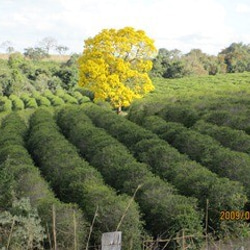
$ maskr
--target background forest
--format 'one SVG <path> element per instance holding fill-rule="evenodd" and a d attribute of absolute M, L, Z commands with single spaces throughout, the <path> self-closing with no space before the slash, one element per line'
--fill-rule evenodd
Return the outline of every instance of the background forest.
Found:
<path fill-rule="evenodd" d="M 57 89 L 64 88 L 62 89 L 71 90 L 77 85 L 78 79 L 78 71 L 77 60 L 80 55 L 76 54 L 69 56 L 62 55 L 67 51 L 67 47 L 63 46 L 56 46 L 52 39 L 43 39 L 42 45 L 37 47 L 24 49 L 24 53 L 15 52 L 13 47 L 8 43 L 3 43 L 8 54 L 2 54 L 0 61 L 0 94 L 8 96 L 12 94 L 19 95 L 24 92 L 31 92 L 35 90 L 42 92 L 48 89 L 53 92 Z M 237 73 L 246 71 L 250 71 L 250 46 L 242 43 L 232 43 L 230 46 L 222 50 L 217 56 L 204 53 L 199 49 L 192 49 L 189 53 L 183 54 L 179 49 L 171 50 L 163 48 L 159 49 L 155 58 L 153 58 L 153 67 L 150 73 L 151 77 L 176 78 L 181 78 L 186 76 L 213 75 L 224 73 Z M 51 51 L 60 53 L 56 56 L 49 55 Z"/>

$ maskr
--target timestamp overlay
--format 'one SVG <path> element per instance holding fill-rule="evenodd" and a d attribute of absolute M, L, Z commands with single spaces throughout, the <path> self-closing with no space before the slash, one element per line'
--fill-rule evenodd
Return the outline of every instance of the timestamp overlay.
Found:
<path fill-rule="evenodd" d="M 233 221 L 236 220 L 234 221 L 243 220 L 250 220 L 250 211 L 221 211 L 220 214 L 220 220 L 224 220 L 222 221 L 229 220 Z"/>

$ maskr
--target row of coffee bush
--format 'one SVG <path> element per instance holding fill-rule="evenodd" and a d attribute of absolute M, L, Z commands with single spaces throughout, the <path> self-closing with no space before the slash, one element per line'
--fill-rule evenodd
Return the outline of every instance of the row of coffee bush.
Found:
<path fill-rule="evenodd" d="M 205 135 L 191 129 L 186 128 L 181 123 L 167 122 L 158 116 L 154 116 L 145 118 L 144 126 L 158 134 L 161 138 L 167 141 L 181 152 L 186 154 L 192 159 L 200 163 L 205 166 L 212 171 L 218 174 L 219 176 L 226 177 L 232 180 L 238 181 L 243 184 L 248 195 L 250 198 L 250 156 L 247 154 L 230 150 L 230 149 L 223 147 L 219 142 L 207 135 Z"/>
<path fill-rule="evenodd" d="M 3 111 L 14 111 L 26 109 L 28 108 L 33 109 L 37 108 L 39 106 L 47 107 L 52 106 L 59 106 L 65 104 L 65 103 L 70 104 L 80 104 L 88 102 L 90 102 L 90 100 L 87 96 L 83 96 L 80 92 L 76 91 L 73 91 L 69 94 L 63 90 L 57 90 L 54 95 L 50 90 L 46 90 L 43 94 L 39 93 L 40 92 L 34 91 L 31 95 L 26 93 L 22 94 L 19 98 L 17 95 L 11 94 L 9 97 L 5 96 L 0 96 L 0 112 Z"/>
<path fill-rule="evenodd" d="M 203 134 L 206 134 L 212 137 L 218 141 L 224 146 L 236 151 L 242 152 L 250 154 L 250 135 L 248 135 L 245 131 L 241 130 L 232 129 L 232 128 L 224 126 L 220 126 L 200 120 L 196 123 L 195 124 L 192 128 Z"/>
<path fill-rule="evenodd" d="M 43 245 L 44 248 L 55 246 L 55 242 L 53 242 L 53 230 L 56 231 L 58 248 L 63 249 L 74 249 L 74 240 L 77 239 L 76 243 L 80 248 L 84 246 L 84 241 L 87 237 L 87 223 L 81 210 L 75 204 L 66 204 L 59 201 L 51 190 L 47 182 L 41 176 L 39 170 L 35 167 L 32 159 L 25 147 L 24 139 L 27 132 L 27 128 L 23 120 L 14 112 L 4 118 L 0 132 L 0 185 L 1 189 L 0 196 L 0 212 L 11 210 L 12 203 L 23 198 L 29 198 L 31 206 L 37 209 L 42 225 L 46 232 L 47 236 L 42 243 L 36 241 L 43 239 L 41 232 L 37 232 L 35 227 L 31 232 L 29 228 L 23 227 L 22 233 L 18 231 L 18 225 L 12 225 L 13 228 L 11 241 L 8 244 L 9 237 L 1 235 L 1 239 L 0 246 L 4 248 L 8 246 L 12 249 L 20 249 L 21 245 L 25 249 L 30 244 Z M 55 209 L 55 226 L 53 226 L 52 211 L 52 205 Z M 27 217 L 22 221 L 29 220 L 30 215 L 22 215 Z M 77 231 L 75 235 L 73 229 L 76 225 Z M 34 223 L 30 217 L 30 226 Z M 74 226 L 73 217 L 75 217 L 76 223 Z M 21 235 L 28 235 L 28 237 L 24 237 Z"/>
<path fill-rule="evenodd" d="M 94 229 L 92 235 L 92 244 L 100 244 L 101 234 L 107 231 L 115 231 L 129 203 L 131 198 L 125 195 L 117 195 L 115 191 L 104 183 L 102 178 L 99 172 L 91 166 L 79 156 L 76 148 L 66 140 L 56 125 L 52 115 L 49 111 L 42 109 L 37 109 L 30 119 L 30 132 L 28 140 L 28 146 L 37 164 L 57 195 L 62 201 L 69 202 L 74 202 L 78 204 L 85 213 L 89 222 L 91 222 L 97 210 L 98 215 L 94 225 Z M 136 203 L 132 202 L 130 207 L 119 229 L 123 232 L 123 249 L 140 249 L 141 229 L 142 224 L 138 207 Z"/>
<path fill-rule="evenodd" d="M 117 190 L 122 193 L 133 195 L 138 186 L 142 185 L 136 194 L 135 199 L 138 203 L 143 213 L 146 224 L 146 229 L 150 231 L 156 237 L 162 236 L 168 237 L 177 233 L 185 228 L 185 232 L 194 234 L 197 241 L 201 232 L 201 214 L 197 210 L 197 202 L 195 198 L 188 198 L 178 194 L 174 187 L 153 174 L 150 169 L 146 164 L 138 162 L 128 151 L 126 147 L 102 129 L 94 126 L 83 112 L 86 109 L 84 108 L 68 107 L 63 108 L 58 114 L 58 124 L 61 128 L 63 133 L 67 136 L 72 143 L 78 147 L 82 155 L 94 166 L 101 172 L 106 182 L 111 185 Z M 85 108 L 91 112 L 95 112 L 94 109 L 89 110 L 89 104 Z M 137 136 L 135 131 L 130 137 Z"/>
<path fill-rule="evenodd" d="M 197 198 L 201 209 L 206 209 L 207 198 L 210 202 L 209 209 L 210 216 L 209 225 L 219 235 L 226 227 L 229 228 L 233 225 L 229 222 L 225 227 L 224 222 L 219 221 L 220 211 L 227 209 L 232 210 L 243 209 L 246 201 L 246 197 L 241 184 L 230 180 L 226 178 L 220 178 L 214 173 L 196 162 L 192 161 L 185 155 L 179 153 L 176 149 L 172 147 L 165 141 L 160 139 L 155 133 L 159 133 L 157 129 L 162 127 L 166 122 L 159 117 L 155 116 L 151 117 L 147 128 L 152 129 L 154 133 L 122 117 L 101 108 L 93 104 L 89 104 L 81 109 L 88 115 L 96 126 L 104 128 L 109 133 L 123 143 L 133 152 L 137 159 L 149 165 L 155 173 L 173 184 L 181 194 Z M 236 229 L 236 224 L 234 224 Z"/>

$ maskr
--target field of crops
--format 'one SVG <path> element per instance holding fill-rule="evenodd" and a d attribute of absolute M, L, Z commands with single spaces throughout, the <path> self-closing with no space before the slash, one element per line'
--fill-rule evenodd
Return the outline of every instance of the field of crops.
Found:
<path fill-rule="evenodd" d="M 156 90 L 144 98 L 132 104 L 126 116 L 120 116 L 110 109 L 92 103 L 89 98 L 78 91 L 67 92 L 59 89 L 54 93 L 47 91 L 43 93 L 35 92 L 18 96 L 0 97 L 0 190 L 0 211 L 5 211 L 0 218 L 1 248 L 8 245 L 13 249 L 21 249 L 29 244 L 30 249 L 51 249 L 56 245 L 58 249 L 87 249 L 97 249 L 103 232 L 120 230 L 123 234 L 123 249 L 142 249 L 142 239 L 172 239 L 171 242 L 164 242 L 160 249 L 167 243 L 167 249 L 179 249 L 185 244 L 187 249 L 200 249 L 213 240 L 228 238 L 245 238 L 249 237 L 250 161 L 250 73 L 243 73 L 170 80 L 154 79 Z M 16 202 L 28 197 L 29 210 L 23 205 L 16 208 Z M 25 234 L 27 228 L 34 228 L 28 232 L 30 237 L 20 239 L 20 233 Z"/>

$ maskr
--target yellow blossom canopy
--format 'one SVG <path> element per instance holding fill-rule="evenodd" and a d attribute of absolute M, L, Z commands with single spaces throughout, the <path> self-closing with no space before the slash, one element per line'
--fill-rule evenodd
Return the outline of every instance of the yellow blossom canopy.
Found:
<path fill-rule="evenodd" d="M 95 96 L 95 100 L 108 100 L 114 108 L 119 108 L 129 106 L 134 98 L 140 98 L 146 93 L 154 89 L 154 87 L 148 75 L 148 73 L 152 67 L 151 57 L 155 54 L 156 50 L 153 40 L 148 37 L 143 30 L 135 30 L 131 27 L 126 27 L 120 30 L 112 29 L 105 29 L 93 38 L 89 38 L 85 42 L 84 50 L 82 55 L 79 59 L 79 66 L 80 72 L 79 85 L 84 87 L 94 92 Z"/>

